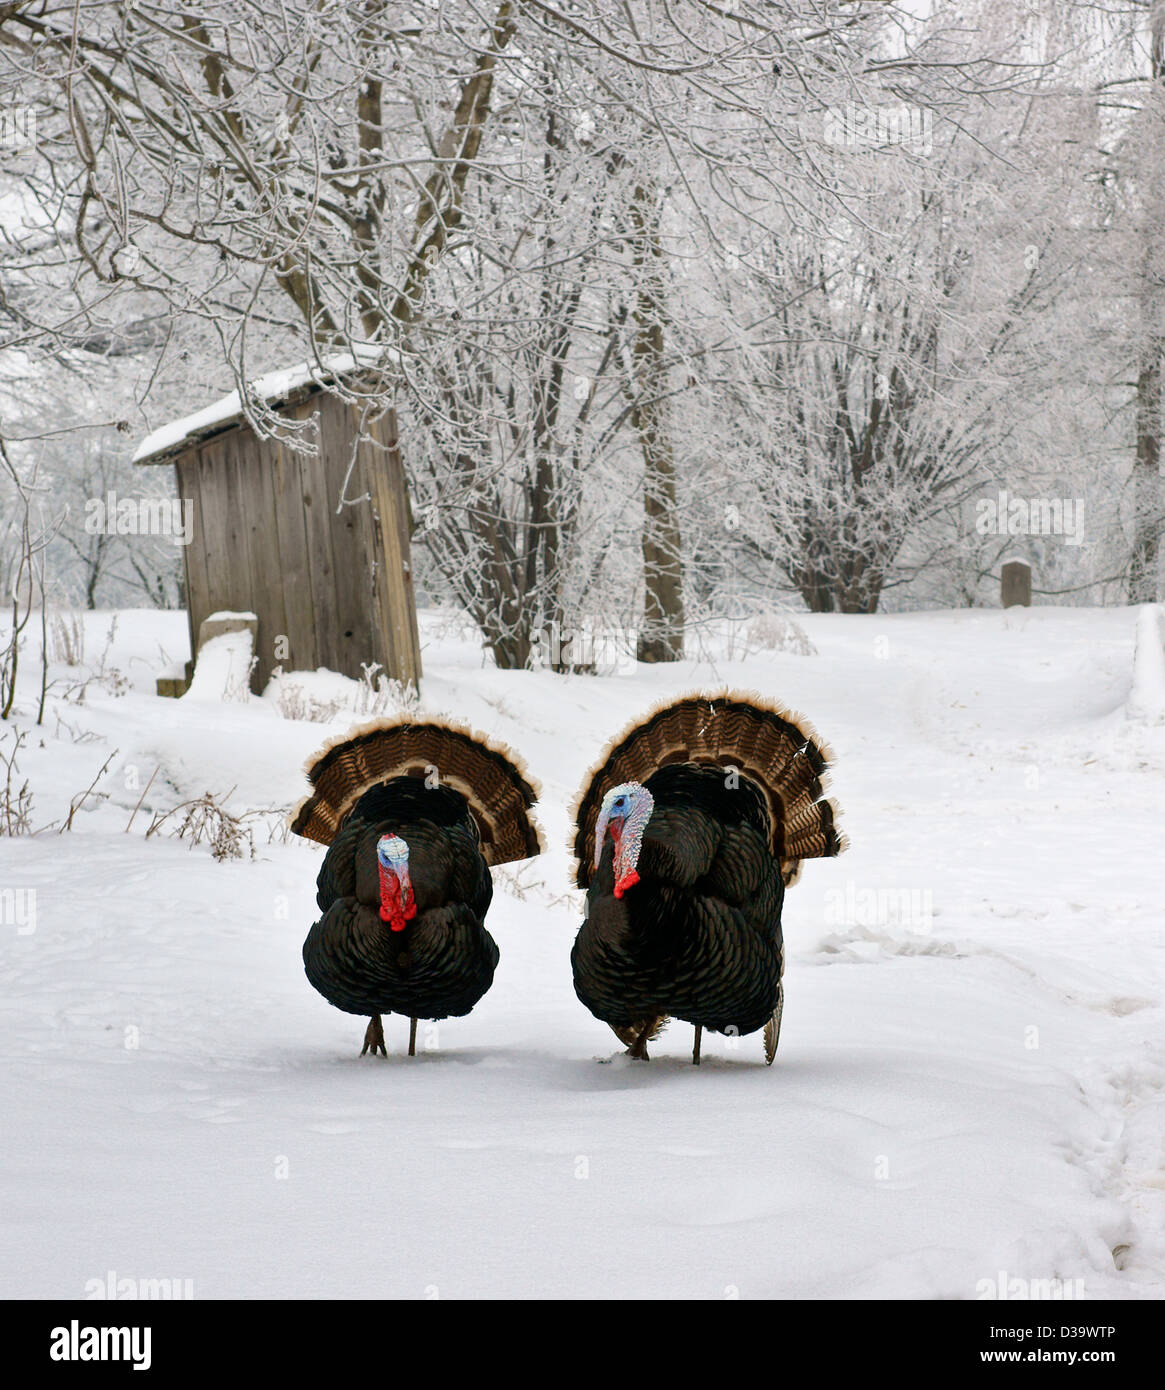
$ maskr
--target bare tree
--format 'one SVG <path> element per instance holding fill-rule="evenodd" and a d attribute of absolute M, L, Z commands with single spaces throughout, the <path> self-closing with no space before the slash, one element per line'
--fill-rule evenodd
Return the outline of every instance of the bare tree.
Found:
<path fill-rule="evenodd" d="M 15 492 L 18 509 L 18 555 L 6 596 L 10 614 L 6 644 L 0 651 L 0 720 L 7 721 L 13 713 L 23 643 L 34 613 L 38 613 L 40 633 L 40 678 L 37 725 L 43 720 L 48 685 L 47 672 L 47 622 L 45 553 L 54 534 L 54 522 L 45 518 L 44 497 L 38 496 L 37 478 L 22 478 L 3 440 L 0 436 L 0 462 Z"/>
<path fill-rule="evenodd" d="M 1047 258 L 994 287 L 990 314 L 969 305 L 987 265 L 976 240 L 996 225 L 989 204 L 954 215 L 959 165 L 838 149 L 828 123 L 892 102 L 946 130 L 941 144 L 1012 154 L 985 99 L 1029 122 L 1013 95 L 1036 91 L 1050 61 L 1025 50 L 1013 18 L 996 7 L 939 0 L 922 15 L 870 0 L 775 0 L 771 3 L 444 0 L 282 0 L 277 13 L 225 1 L 0 3 L 0 69 L 40 106 L 39 158 L 21 187 L 37 214 L 0 255 L 0 317 L 16 346 L 53 352 L 74 370 L 80 353 L 135 363 L 129 395 L 154 418 L 190 388 L 193 342 L 199 390 L 244 384 L 260 370 L 343 348 L 385 350 L 360 400 L 401 410 L 415 521 L 443 585 L 473 616 L 499 665 L 526 665 L 539 630 L 606 604 L 639 629 L 641 659 L 678 658 L 695 594 L 715 585 L 705 479 L 728 464 L 765 525 L 737 530 L 731 542 L 764 576 L 815 606 L 870 611 L 902 576 L 899 557 L 935 518 L 954 515 L 962 486 L 1008 441 L 997 388 L 1052 295 Z M 284 427 L 244 392 L 247 410 L 260 431 Z"/>
<path fill-rule="evenodd" d="M 1135 390 L 1135 458 L 1133 468 L 1133 538 L 1127 590 L 1131 602 L 1153 602 L 1158 598 L 1160 541 L 1164 518 L 1161 477 L 1162 385 L 1162 354 L 1165 349 L 1165 107 L 1165 0 L 1153 0 L 1149 16 L 1149 86 L 1134 130 L 1142 204 L 1140 222 L 1141 258 L 1138 303 L 1140 318 L 1140 351 Z"/>

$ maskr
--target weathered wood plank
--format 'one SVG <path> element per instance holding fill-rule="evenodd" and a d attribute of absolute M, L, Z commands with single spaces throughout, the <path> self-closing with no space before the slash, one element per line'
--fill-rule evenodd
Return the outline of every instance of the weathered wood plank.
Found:
<path fill-rule="evenodd" d="M 273 519 L 279 555 L 279 573 L 283 596 L 285 631 L 289 650 L 282 664 L 285 669 L 315 669 L 319 664 L 308 536 L 299 459 L 287 444 L 271 441 L 269 463 L 273 500 Z M 306 411 L 301 407 L 295 411 L 295 418 L 302 418 Z"/>
<path fill-rule="evenodd" d="M 362 599 L 360 606 L 360 648 L 364 654 L 353 653 L 361 663 L 377 663 L 386 670 L 386 619 L 379 590 L 380 544 L 375 509 L 375 495 L 369 485 L 370 481 L 363 454 L 367 447 L 360 439 L 349 409 L 337 400 L 336 427 L 338 438 L 342 432 L 345 440 L 344 455 L 347 459 L 354 444 L 357 449 L 357 459 L 349 494 L 365 498 L 354 507 L 347 509 L 353 513 L 360 552 L 360 563 L 355 576 Z"/>
<path fill-rule="evenodd" d="M 259 620 L 254 649 L 257 663 L 254 674 L 255 687 L 262 691 L 276 663 L 275 644 L 278 637 L 287 635 L 286 599 L 288 579 L 279 542 L 276 518 L 275 474 L 279 444 L 275 439 L 261 440 L 251 437 L 239 454 L 239 480 L 249 525 L 248 543 L 251 571 L 252 607 Z"/>
<path fill-rule="evenodd" d="M 306 553 L 310 583 L 309 592 L 313 615 L 314 655 L 308 669 L 322 666 L 339 671 L 339 650 L 336 639 L 337 621 L 334 598 L 335 569 L 325 460 L 321 457 L 298 454 L 293 456 L 301 477 L 299 485 L 307 548 Z M 301 419 L 316 412 L 319 403 L 317 397 L 305 406 Z"/>
<path fill-rule="evenodd" d="M 382 453 L 378 441 L 377 421 L 362 419 L 363 412 L 353 405 L 348 412 L 353 432 L 361 432 L 359 470 L 363 489 L 370 494 L 373 527 L 372 552 L 373 615 L 376 638 L 379 647 L 377 659 L 387 676 L 396 677 L 400 666 L 393 629 L 390 572 L 386 559 L 384 518 L 390 515 Z"/>
<path fill-rule="evenodd" d="M 261 640 L 266 634 L 267 625 L 260 610 L 263 604 L 263 595 L 255 590 L 255 576 L 259 569 L 258 557 L 253 557 L 251 547 L 252 518 L 249 512 L 250 492 L 243 474 L 250 464 L 255 441 L 251 434 L 240 430 L 230 432 L 222 438 L 224 445 L 222 467 L 225 486 L 229 583 L 221 607 L 233 610 L 254 611 L 260 620 L 259 635 Z M 255 684 L 254 671 L 251 678 L 252 689 Z"/>
<path fill-rule="evenodd" d="M 370 504 L 366 501 L 338 508 L 351 458 L 352 438 L 345 403 L 334 397 L 320 399 L 321 455 L 325 471 L 328 502 L 328 516 L 334 561 L 334 580 L 330 596 L 333 605 L 335 669 L 354 678 L 360 679 L 362 662 L 382 661 L 379 636 L 374 627 L 374 595 L 371 570 L 374 547 Z M 359 497 L 364 489 L 364 480 L 357 466 L 347 488 L 347 497 Z"/>
<path fill-rule="evenodd" d="M 175 463 L 178 496 L 184 501 L 191 502 L 192 536 L 190 544 L 182 546 L 185 581 L 185 592 L 191 653 L 195 653 L 198 628 L 195 622 L 196 611 L 204 615 L 208 611 L 209 593 L 204 542 L 205 526 L 201 495 L 201 480 L 197 450 L 193 450 Z"/>
<path fill-rule="evenodd" d="M 369 441 L 363 445 L 365 478 L 375 504 L 377 558 L 376 583 L 385 654 L 382 661 L 390 677 L 419 686 L 421 674 L 420 649 L 411 563 L 407 499 L 394 413 L 389 412 L 368 424 Z"/>
<path fill-rule="evenodd" d="M 201 622 L 213 611 L 235 606 L 230 594 L 232 580 L 230 562 L 231 549 L 228 520 L 228 505 L 223 461 L 223 436 L 219 436 L 198 451 L 197 460 L 201 502 L 204 521 L 203 546 L 207 579 L 205 611 L 194 611 L 195 635 Z"/>

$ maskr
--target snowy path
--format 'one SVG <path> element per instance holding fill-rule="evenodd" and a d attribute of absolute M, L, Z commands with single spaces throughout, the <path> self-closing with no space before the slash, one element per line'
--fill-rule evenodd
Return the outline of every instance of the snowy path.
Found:
<path fill-rule="evenodd" d="M 815 1296 L 972 1298 L 996 1277 L 1082 1281 L 1085 1297 L 1165 1295 L 1165 854 L 1165 732 L 1125 721 L 1136 615 L 1125 609 L 806 619 L 817 657 L 777 656 L 592 680 L 481 671 L 472 644 L 429 636 L 425 709 L 449 711 L 519 747 L 543 785 L 549 856 L 499 874 L 489 924 L 503 951 L 496 985 L 471 1016 L 422 1033 L 423 1056 L 402 1057 L 408 1024 L 386 1019 L 390 1059 L 357 1058 L 364 1024 L 331 1009 L 306 986 L 298 951 L 311 919 L 319 851 L 298 843 L 260 847 L 256 861 L 218 864 L 202 849 L 122 830 L 139 792 L 122 788 L 124 763 L 168 772 L 154 805 L 236 785 L 240 805 L 289 804 L 299 793 L 302 758 L 339 728 L 280 720 L 263 702 L 192 707 L 148 695 L 159 640 L 181 657 L 181 615 L 125 614 L 116 653 L 136 689 L 121 698 L 95 688 L 22 756 L 42 823 L 57 816 L 116 746 L 111 800 L 68 834 L 0 841 L 0 888 L 36 889 L 36 930 L 0 927 L 3 1296 L 72 1296 L 104 1277 L 192 1279 L 196 1296 Z M 567 956 L 580 914 L 568 880 L 566 803 L 602 742 L 659 695 L 700 684 L 758 688 L 805 712 L 832 745 L 851 850 L 835 863 L 810 865 L 786 902 L 787 1002 L 780 1056 L 768 1071 L 758 1039 L 705 1038 L 705 1066 L 688 1066 L 691 1029 L 673 1024 L 647 1065 L 631 1063 L 573 997 Z M 863 896 L 882 888 L 927 906 L 922 919 L 866 919 Z"/>

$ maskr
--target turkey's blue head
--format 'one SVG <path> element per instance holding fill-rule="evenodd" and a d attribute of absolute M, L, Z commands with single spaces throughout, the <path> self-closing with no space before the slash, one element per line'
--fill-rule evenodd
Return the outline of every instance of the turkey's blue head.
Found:
<path fill-rule="evenodd" d="M 642 835 L 652 813 L 654 801 L 650 792 L 640 783 L 626 783 L 609 790 L 604 797 L 600 809 L 595 832 L 594 867 L 598 869 L 608 832 L 614 846 L 614 897 L 621 898 L 627 890 L 639 882 L 637 867 L 642 845 Z"/>
<path fill-rule="evenodd" d="M 404 930 L 406 923 L 416 915 L 416 907 L 409 871 L 409 849 L 407 843 L 398 836 L 390 834 L 381 837 L 377 845 L 380 897 L 379 917 L 395 932 Z"/>

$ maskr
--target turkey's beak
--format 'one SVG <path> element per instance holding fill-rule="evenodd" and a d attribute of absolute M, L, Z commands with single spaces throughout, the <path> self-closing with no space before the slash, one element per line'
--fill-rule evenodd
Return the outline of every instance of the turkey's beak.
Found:
<path fill-rule="evenodd" d="M 600 864 L 608 828 L 610 827 L 616 846 L 616 853 L 618 849 L 618 840 L 615 834 L 615 827 L 618 822 L 610 821 L 609 813 L 605 809 L 601 809 L 596 825 L 593 863 L 593 867 L 596 871 Z"/>

